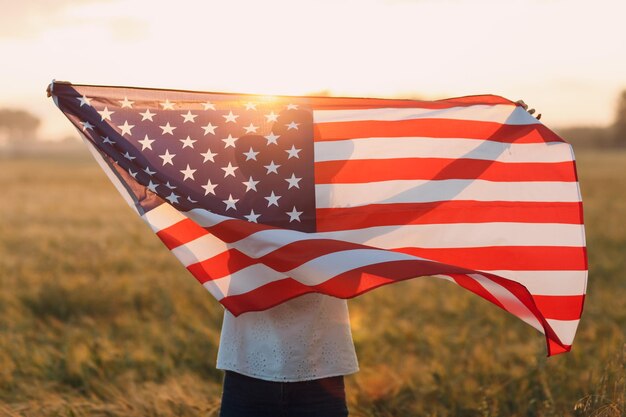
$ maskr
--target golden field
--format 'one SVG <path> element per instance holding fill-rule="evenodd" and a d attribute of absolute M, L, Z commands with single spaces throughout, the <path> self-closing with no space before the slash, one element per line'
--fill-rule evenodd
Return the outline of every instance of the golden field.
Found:
<path fill-rule="evenodd" d="M 123 201 L 95 162 L 85 153 L 72 156 L 0 157 L 0 416 L 217 416 L 222 374 L 214 368 L 223 310 L 219 304 L 202 288 Z M 584 201 L 590 265 L 588 296 L 578 334 L 572 352 L 547 359 L 543 336 L 528 325 L 451 283 L 424 277 L 382 288 L 350 301 L 353 332 L 362 371 L 346 379 L 351 416 L 626 416 L 626 151 L 585 151 L 576 153 Z"/>

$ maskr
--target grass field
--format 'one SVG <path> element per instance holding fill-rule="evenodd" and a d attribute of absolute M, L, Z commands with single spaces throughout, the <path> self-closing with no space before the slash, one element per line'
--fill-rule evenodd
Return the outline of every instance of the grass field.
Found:
<path fill-rule="evenodd" d="M 89 156 L 61 158 L 27 157 L 0 160 L 0 416 L 217 416 L 222 374 L 214 368 L 223 309 L 187 272 L 125 203 Z M 362 372 L 347 378 L 348 398 L 352 416 L 626 416 L 626 152 L 583 152 L 577 154 L 585 208 L 591 274 L 585 311 L 572 352 L 546 360 L 543 335 L 481 299 L 449 283 L 427 277 L 382 288 L 350 302 L 353 331 Z"/>

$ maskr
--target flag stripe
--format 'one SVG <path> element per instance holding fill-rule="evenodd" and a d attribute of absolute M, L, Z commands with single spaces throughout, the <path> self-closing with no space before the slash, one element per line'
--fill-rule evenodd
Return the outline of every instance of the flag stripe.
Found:
<path fill-rule="evenodd" d="M 568 162 L 572 161 L 570 145 L 562 142 L 534 143 L 505 143 L 490 141 L 477 141 L 473 139 L 454 138 L 438 141 L 425 137 L 368 137 L 364 138 L 316 142 L 314 146 L 316 162 L 338 161 L 372 159 L 389 159 L 413 157 L 455 159 L 459 158 L 485 160 L 504 162 L 531 162 L 535 163 L 548 162 Z"/>
<path fill-rule="evenodd" d="M 399 158 L 395 159 L 380 159 L 320 162 L 315 164 L 315 184 L 352 183 L 366 183 L 397 180 L 433 180 L 476 179 L 501 182 L 546 181 L 577 182 L 576 176 L 572 170 L 573 162 L 549 163 L 504 163 L 496 161 L 467 159 L 419 158 Z"/>
<path fill-rule="evenodd" d="M 359 184 L 322 184 L 316 185 L 316 205 L 318 209 L 325 208 L 364 206 L 370 204 L 421 203 L 443 201 L 475 200 L 480 201 L 510 201 L 533 202 L 580 202 L 577 183 L 567 182 L 516 182 L 515 186 L 505 183 L 492 182 L 483 180 L 398 180 Z"/>
<path fill-rule="evenodd" d="M 560 137 L 542 125 L 503 125 L 499 123 L 475 121 L 455 120 L 419 119 L 415 120 L 385 121 L 356 121 L 346 122 L 316 123 L 314 131 L 314 141 L 331 141 L 349 139 L 379 137 L 408 137 L 415 136 L 415 132 L 420 132 L 420 137 L 441 138 L 461 138 L 510 143 L 537 143 L 564 142 Z"/>
<path fill-rule="evenodd" d="M 561 295 L 557 296 L 549 295 L 533 295 L 533 298 L 538 308 L 545 316 L 547 318 L 559 320 L 577 320 L 581 315 L 585 297 L 584 295 L 575 295 L 565 296 Z"/>
<path fill-rule="evenodd" d="M 561 203 L 513 202 L 503 201 L 485 202 L 475 201 L 446 201 L 434 203 L 412 203 L 380 205 L 376 204 L 358 207 L 317 209 L 317 223 L 318 231 L 328 231 L 390 225 L 409 224 L 433 224 L 499 222 L 582 224 L 581 207 L 581 202 Z"/>

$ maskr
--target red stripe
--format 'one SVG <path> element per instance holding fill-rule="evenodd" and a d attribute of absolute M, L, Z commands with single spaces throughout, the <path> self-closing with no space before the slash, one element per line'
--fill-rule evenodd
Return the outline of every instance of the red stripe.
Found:
<path fill-rule="evenodd" d="M 156 234 L 170 250 L 207 234 L 209 233 L 203 228 L 190 219 L 184 219 L 173 225 L 159 231 Z"/>
<path fill-rule="evenodd" d="M 346 122 L 316 123 L 314 127 L 314 141 L 327 141 L 375 137 L 418 137 L 478 139 L 506 143 L 530 143 L 563 142 L 561 138 L 541 124 L 525 125 L 505 125 L 493 122 L 446 119 L 413 119 L 409 120 L 389 121 L 360 121 Z"/>
<path fill-rule="evenodd" d="M 423 158 L 400 158 L 392 159 L 347 160 L 316 162 L 315 167 L 315 184 L 350 183 L 366 183 L 380 181 L 403 180 L 436 180 L 459 179 L 477 179 L 502 182 L 525 181 L 558 181 L 575 182 L 576 178 L 572 162 L 548 163 L 510 163 L 487 160 L 465 159 Z"/>
<path fill-rule="evenodd" d="M 533 295 L 533 298 L 538 308 L 546 318 L 558 320 L 577 320 L 581 318 L 585 295 L 560 296 L 538 295 Z"/>
<path fill-rule="evenodd" d="M 316 210 L 317 220 L 317 230 L 321 232 L 356 229 L 370 227 L 396 225 L 428 224 L 471 223 L 498 222 L 547 223 L 572 224 L 582 224 L 583 220 L 581 216 L 580 202 L 492 202 L 470 201 L 446 201 L 442 202 L 384 204 L 374 204 L 366 206 L 347 208 L 325 208 Z"/>
<path fill-rule="evenodd" d="M 316 110 L 334 110 L 357 109 L 384 108 L 411 108 L 434 109 L 444 109 L 456 107 L 465 107 L 475 105 L 493 105 L 502 104 L 514 106 L 516 104 L 503 97 L 492 95 L 478 95 L 453 98 L 434 101 L 427 101 L 403 99 L 360 98 L 340 97 L 310 97 L 309 104 Z"/>
<path fill-rule="evenodd" d="M 412 255 L 448 264 L 461 265 L 467 268 L 478 270 L 549 271 L 586 271 L 585 258 L 585 248 L 577 247 L 567 247 L 515 246 L 500 246 L 498 247 L 459 248 L 400 248 L 395 251 Z"/>

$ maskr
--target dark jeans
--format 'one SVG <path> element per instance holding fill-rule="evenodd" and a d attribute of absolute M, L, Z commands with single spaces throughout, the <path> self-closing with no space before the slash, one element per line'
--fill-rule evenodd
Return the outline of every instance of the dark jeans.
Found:
<path fill-rule="evenodd" d="M 272 382 L 249 377 L 234 372 L 226 371 L 224 382 L 220 417 L 347 417 L 348 413 L 345 397 L 344 381 L 342 376 L 299 382 Z"/>

